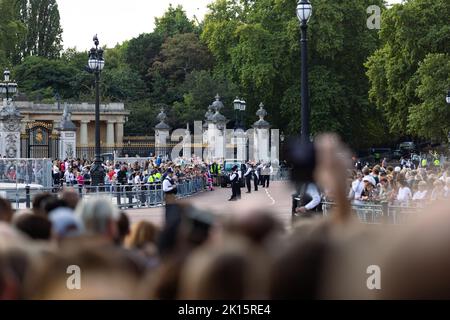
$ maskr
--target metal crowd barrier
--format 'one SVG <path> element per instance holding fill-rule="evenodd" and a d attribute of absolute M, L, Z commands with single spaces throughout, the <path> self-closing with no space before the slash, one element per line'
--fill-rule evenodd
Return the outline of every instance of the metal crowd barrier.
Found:
<path fill-rule="evenodd" d="M 388 204 L 386 201 L 382 203 L 369 203 L 365 204 L 359 203 L 352 203 L 352 211 L 359 219 L 362 223 L 369 224 L 406 224 L 411 219 L 418 215 L 425 208 L 419 204 L 415 206 L 405 205 Z M 335 204 L 331 202 L 322 202 L 323 215 L 326 216 L 330 215 L 330 211 Z"/>
<path fill-rule="evenodd" d="M 17 189 L 9 191 L 6 196 L 15 206 L 16 209 L 25 208 L 31 208 L 31 201 L 37 195 L 44 192 L 55 193 L 63 189 L 68 187 L 78 191 L 81 198 L 88 198 L 94 196 L 103 196 L 110 197 L 112 202 L 122 209 L 129 208 L 155 207 L 164 205 L 164 195 L 162 183 L 153 183 L 151 184 L 132 184 L 124 185 L 116 184 L 99 186 L 79 185 L 73 185 L 55 186 L 52 188 L 43 188 L 35 189 L 28 187 L 21 189 Z M 202 177 L 184 180 L 177 185 L 177 198 L 183 198 L 191 196 L 206 189 L 207 185 Z"/>

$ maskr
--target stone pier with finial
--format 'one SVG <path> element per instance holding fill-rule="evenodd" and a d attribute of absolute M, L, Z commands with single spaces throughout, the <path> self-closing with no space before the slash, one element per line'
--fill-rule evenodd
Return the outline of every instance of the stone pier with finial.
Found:
<path fill-rule="evenodd" d="M 208 126 L 208 145 L 210 150 L 209 154 L 210 156 L 209 161 L 217 161 L 222 162 L 226 153 L 226 125 L 228 121 L 225 116 L 220 113 L 224 106 L 218 93 L 215 98 L 215 100 L 212 104 L 212 111 L 213 113 L 210 119 Z"/>
<path fill-rule="evenodd" d="M 270 123 L 265 120 L 266 115 L 267 117 L 267 112 L 264 108 L 263 103 L 260 103 L 259 108 L 256 114 L 260 119 L 253 124 L 254 132 L 254 139 L 253 156 L 255 161 L 260 161 L 265 162 L 270 161 Z"/>
<path fill-rule="evenodd" d="M 166 123 L 167 117 L 166 112 L 165 114 L 164 108 L 161 108 L 161 112 L 158 114 L 157 118 L 160 122 L 155 126 L 155 151 L 156 155 L 160 155 L 165 156 L 167 155 L 167 144 L 170 138 L 170 126 Z"/>

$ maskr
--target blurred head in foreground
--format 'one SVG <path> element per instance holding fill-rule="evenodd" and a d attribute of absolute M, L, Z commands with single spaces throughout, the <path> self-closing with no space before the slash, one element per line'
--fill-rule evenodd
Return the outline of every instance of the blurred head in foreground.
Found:
<path fill-rule="evenodd" d="M 101 197 L 90 198 L 90 199 L 81 201 L 78 205 L 75 212 L 77 216 L 82 222 L 86 235 L 103 237 L 114 242 L 118 234 L 117 221 L 119 220 L 120 216 L 118 208 L 112 203 L 110 199 Z"/>

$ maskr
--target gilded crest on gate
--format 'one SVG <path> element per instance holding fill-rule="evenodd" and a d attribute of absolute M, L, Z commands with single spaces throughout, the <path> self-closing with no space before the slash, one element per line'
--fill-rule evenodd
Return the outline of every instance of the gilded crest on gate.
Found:
<path fill-rule="evenodd" d="M 43 133 L 41 128 L 38 128 L 36 132 L 35 138 L 36 142 L 40 144 L 41 143 L 43 142 L 44 138 Z"/>

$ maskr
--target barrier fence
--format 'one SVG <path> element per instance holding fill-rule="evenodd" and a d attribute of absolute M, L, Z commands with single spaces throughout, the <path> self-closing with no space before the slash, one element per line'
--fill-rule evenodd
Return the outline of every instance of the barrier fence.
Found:
<path fill-rule="evenodd" d="M 17 184 L 33 184 L 40 185 L 44 187 L 52 187 L 52 159 L 33 159 L 11 158 L 0 158 L 0 177 L 1 189 L 13 188 Z"/>
<path fill-rule="evenodd" d="M 95 196 L 102 196 L 109 197 L 113 203 L 117 205 L 120 209 L 131 208 L 155 207 L 164 205 L 164 193 L 162 189 L 162 183 L 155 183 L 151 184 L 134 184 L 122 185 L 116 184 L 112 185 L 96 186 L 81 185 L 67 186 L 73 188 L 79 192 L 80 198 L 87 198 Z M 60 191 L 63 187 L 58 186 L 51 188 L 35 188 L 28 186 L 24 188 L 15 190 L 8 195 L 8 199 L 15 204 L 16 209 L 28 208 L 32 208 L 32 200 L 36 195 L 44 192 L 48 192 L 52 193 Z M 190 180 L 184 180 L 177 185 L 177 198 L 183 198 L 191 196 L 206 189 L 206 183 L 202 177 L 198 177 Z"/>
<path fill-rule="evenodd" d="M 424 204 L 410 205 L 402 205 L 390 204 L 387 202 L 377 204 L 375 203 L 362 204 L 358 203 L 352 203 L 352 213 L 356 215 L 362 223 L 371 224 L 403 224 L 408 223 L 409 220 L 414 218 L 424 210 Z M 323 215 L 326 216 L 330 215 L 331 210 L 335 204 L 332 202 L 322 202 Z"/>

